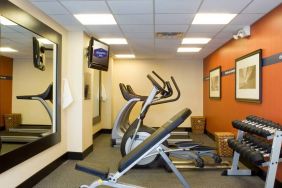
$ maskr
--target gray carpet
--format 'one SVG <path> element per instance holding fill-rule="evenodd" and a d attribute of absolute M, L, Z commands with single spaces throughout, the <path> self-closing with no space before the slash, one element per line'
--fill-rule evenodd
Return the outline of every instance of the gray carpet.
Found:
<path fill-rule="evenodd" d="M 239 176 L 221 176 L 222 170 L 209 170 L 198 169 L 194 170 L 181 170 L 182 173 L 192 188 L 247 188 L 251 187 L 256 188 L 264 187 L 264 182 L 259 177 L 253 176 L 237 177 Z M 69 160 L 54 171 L 35 186 L 35 188 L 76 188 L 83 184 L 89 184 L 98 178 L 75 170 L 74 167 L 77 161 Z M 150 188 L 156 188 L 160 187 L 165 188 L 178 188 L 182 187 L 181 185 L 173 173 L 169 173 L 160 168 L 158 169 L 132 169 L 119 180 L 122 182 L 133 184 Z M 86 157 L 85 161 L 107 165 L 111 168 L 111 172 L 115 172 L 118 163 L 121 158 L 119 148 L 112 148 L 110 145 L 110 135 L 105 134 L 97 137 L 94 141 L 94 150 L 90 155 Z M 210 145 L 214 145 L 213 141 L 204 135 L 192 135 L 191 137 L 196 141 Z"/>

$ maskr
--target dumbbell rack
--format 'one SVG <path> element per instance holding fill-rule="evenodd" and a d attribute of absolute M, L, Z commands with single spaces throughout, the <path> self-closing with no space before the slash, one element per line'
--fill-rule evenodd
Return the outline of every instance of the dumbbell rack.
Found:
<path fill-rule="evenodd" d="M 238 129 L 238 132 L 236 140 L 228 140 L 228 143 L 231 148 L 234 149 L 234 153 L 231 168 L 224 172 L 226 176 L 243 176 L 252 175 L 250 169 L 239 169 L 238 165 L 240 156 L 248 158 L 248 161 L 258 166 L 264 167 L 268 166 L 267 174 L 265 184 L 265 188 L 273 188 L 274 186 L 278 163 L 282 162 L 281 153 L 280 155 L 282 140 L 282 127 L 278 124 L 271 121 L 260 118 L 256 116 L 249 116 L 244 120 L 240 121 L 236 120 L 232 122 L 234 128 Z M 246 140 L 243 139 L 248 138 L 258 138 L 261 140 L 265 140 L 265 143 L 269 144 L 268 152 L 260 146 L 259 147 L 250 142 L 248 142 L 252 144 L 246 144 Z M 261 160 L 254 162 L 254 160 L 249 160 L 256 155 L 257 158 L 257 154 L 261 154 L 263 160 Z M 248 145 L 250 150 L 246 152 Z M 246 150 L 244 152 L 240 153 L 242 150 Z M 253 151 L 254 155 L 250 156 Z M 246 135 L 249 134 L 250 136 Z"/>

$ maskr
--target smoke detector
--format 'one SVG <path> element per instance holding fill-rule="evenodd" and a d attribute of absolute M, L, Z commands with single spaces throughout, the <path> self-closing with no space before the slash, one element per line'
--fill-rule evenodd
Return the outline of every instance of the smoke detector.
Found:
<path fill-rule="evenodd" d="M 182 39 L 183 35 L 183 33 L 181 32 L 159 32 L 155 33 L 156 38 L 159 39 Z"/>

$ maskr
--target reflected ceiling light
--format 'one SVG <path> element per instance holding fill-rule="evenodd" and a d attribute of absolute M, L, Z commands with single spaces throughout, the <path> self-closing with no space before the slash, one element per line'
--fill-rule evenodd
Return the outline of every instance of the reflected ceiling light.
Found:
<path fill-rule="evenodd" d="M 115 25 L 117 24 L 112 14 L 75 14 L 74 16 L 81 24 L 86 25 Z"/>
<path fill-rule="evenodd" d="M 17 24 L 4 17 L 0 16 L 0 23 L 3 25 L 17 25 Z"/>
<path fill-rule="evenodd" d="M 198 13 L 194 18 L 192 24 L 228 24 L 237 14 L 218 13 Z"/>
<path fill-rule="evenodd" d="M 37 40 L 42 43 L 47 45 L 51 44 L 55 44 L 49 40 L 45 38 L 38 38 Z"/>
<path fill-rule="evenodd" d="M 179 47 L 177 50 L 177 52 L 198 52 L 203 48 L 193 47 Z"/>
<path fill-rule="evenodd" d="M 208 38 L 185 38 L 182 40 L 182 44 L 206 44 L 212 39 Z"/>
<path fill-rule="evenodd" d="M 124 38 L 100 38 L 99 40 L 107 44 L 111 45 L 112 43 L 112 45 L 115 44 L 128 44 L 126 39 Z"/>
<path fill-rule="evenodd" d="M 115 56 L 116 58 L 127 59 L 135 58 L 135 55 L 133 54 L 116 54 Z"/>
<path fill-rule="evenodd" d="M 18 51 L 12 48 L 8 47 L 0 47 L 0 52 L 18 52 Z"/>

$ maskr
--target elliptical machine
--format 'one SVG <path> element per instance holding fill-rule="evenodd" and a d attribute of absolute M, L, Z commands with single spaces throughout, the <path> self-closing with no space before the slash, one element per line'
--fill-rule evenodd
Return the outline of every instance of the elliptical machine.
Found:
<path fill-rule="evenodd" d="M 142 107 L 141 112 L 139 116 L 134 122 L 126 131 L 122 139 L 120 148 L 122 156 L 124 156 L 136 147 L 141 143 L 146 140 L 147 137 L 154 133 L 154 129 L 143 125 L 143 121 L 148 111 L 150 106 L 160 104 L 172 102 L 178 100 L 180 97 L 180 91 L 176 82 L 172 76 L 171 80 L 177 92 L 176 97 L 171 99 L 166 99 L 172 96 L 173 90 L 171 86 L 169 81 L 166 81 L 164 87 L 160 86 L 158 82 L 151 76 L 147 74 L 147 78 L 152 82 L 153 88 L 150 94 L 145 101 Z M 202 146 L 197 143 L 189 142 L 181 142 L 175 143 L 173 148 L 169 146 L 168 142 L 164 142 L 162 146 L 167 154 L 177 158 L 182 159 L 193 161 L 196 167 L 202 168 L 206 165 L 202 157 L 207 156 L 212 158 L 216 164 L 221 164 L 222 160 L 216 153 L 214 148 L 206 146 Z M 136 166 L 141 167 L 153 167 L 162 165 L 163 163 L 160 157 L 153 152 L 149 154 L 146 158 L 140 161 Z M 224 166 L 217 166 L 213 168 L 228 168 L 228 165 L 224 164 Z M 159 78 L 159 76 L 156 77 Z"/>
<path fill-rule="evenodd" d="M 121 109 L 116 117 L 113 127 L 111 135 L 112 138 L 111 141 L 112 146 L 120 146 L 124 134 L 131 125 L 134 125 L 138 123 L 136 119 L 132 124 L 129 120 L 129 117 L 133 108 L 138 102 L 142 102 L 144 106 L 144 104 L 148 97 L 149 96 L 144 96 L 136 94 L 130 85 L 126 85 L 120 82 L 119 86 L 123 97 L 127 102 Z M 174 144 L 175 142 L 184 141 L 192 141 L 192 139 L 190 139 L 188 135 L 188 131 L 172 131 L 171 136 L 167 139 L 170 144 Z M 170 97 L 173 93 L 173 92 L 172 88 L 167 88 L 168 92 L 163 94 L 165 94 L 166 95 L 155 96 L 154 102 L 155 101 Z M 152 71 L 153 75 L 160 79 L 162 83 L 162 88 L 169 87 L 170 87 L 170 83 L 166 84 L 165 82 L 156 72 Z M 170 102 L 177 100 L 176 98 L 175 100 L 171 100 Z M 162 103 L 157 103 L 160 104 Z M 147 127 L 149 126 L 144 126 Z M 154 131 L 153 129 L 152 132 Z"/>

